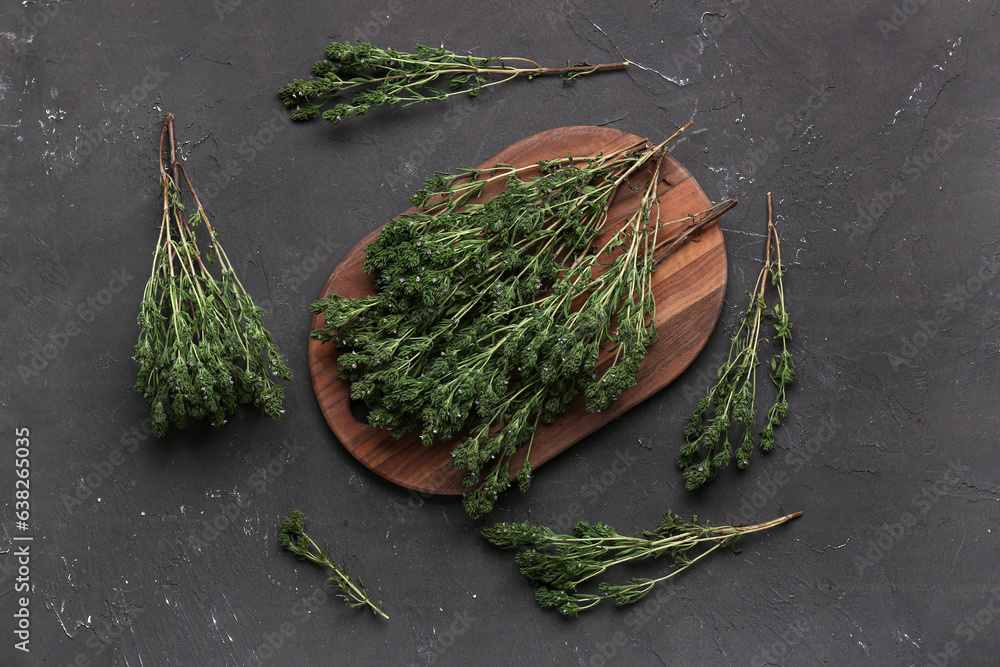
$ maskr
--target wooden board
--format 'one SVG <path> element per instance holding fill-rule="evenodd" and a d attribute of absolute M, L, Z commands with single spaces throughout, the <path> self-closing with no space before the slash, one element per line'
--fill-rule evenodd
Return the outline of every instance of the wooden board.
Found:
<path fill-rule="evenodd" d="M 587 413 L 584 398 L 579 396 L 564 416 L 551 425 L 540 425 L 531 448 L 531 463 L 537 468 L 669 384 L 693 361 L 708 340 L 721 311 L 727 275 L 725 246 L 718 222 L 710 224 L 661 263 L 654 274 L 657 340 L 650 346 L 634 387 L 621 394 L 611 408 L 600 413 Z M 423 447 L 416 433 L 397 440 L 390 432 L 357 421 L 352 415 L 349 384 L 337 375 L 338 353 L 333 344 L 309 340 L 309 362 L 313 385 L 321 410 L 337 438 L 358 461 L 387 480 L 417 491 L 436 494 L 460 494 L 468 490 L 462 486 L 463 471 L 453 468 L 450 442 Z M 640 137 L 609 128 L 578 126 L 549 130 L 521 140 L 480 165 L 484 169 L 501 162 L 523 167 L 545 159 L 590 155 L 625 148 Z M 660 218 L 666 221 L 701 212 L 712 205 L 692 176 L 669 155 L 664 166 L 669 184 L 661 183 Z M 324 287 L 321 298 L 333 292 L 352 298 L 375 293 L 369 276 L 362 271 L 366 247 L 377 238 L 381 228 L 370 233 L 345 256 Z M 638 197 L 629 190 L 617 198 L 610 207 L 607 230 L 619 229 L 637 206 Z M 511 471 L 515 471 L 523 464 L 524 448 L 512 460 Z M 312 330 L 323 326 L 321 314 L 313 317 Z"/>

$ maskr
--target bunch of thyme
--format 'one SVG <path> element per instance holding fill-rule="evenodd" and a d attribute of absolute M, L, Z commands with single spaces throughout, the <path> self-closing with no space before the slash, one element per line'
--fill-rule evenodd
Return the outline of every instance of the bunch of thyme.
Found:
<path fill-rule="evenodd" d="M 209 418 L 213 425 L 221 426 L 240 404 L 255 403 L 268 418 L 277 419 L 283 414 L 284 388 L 271 380 L 273 376 L 291 380 L 291 373 L 262 321 L 263 313 L 243 287 L 182 166 L 177 162 L 172 115 L 167 114 L 161 134 L 159 162 L 163 209 L 161 226 L 150 278 L 146 285 L 138 317 L 140 333 L 133 357 L 140 366 L 135 388 L 151 406 L 151 416 L 156 434 L 163 437 L 171 420 L 178 428 L 184 428 L 189 418 Z M 203 261 L 194 230 L 203 222 L 211 239 L 207 262 L 221 265 L 221 279 L 214 278 Z M 187 217 L 181 198 L 180 175 L 194 200 L 196 211 Z M 169 137 L 169 170 L 164 163 L 164 141 Z"/>
<path fill-rule="evenodd" d="M 347 605 L 352 608 L 368 607 L 376 614 L 385 619 L 389 618 L 381 609 L 381 601 L 375 603 L 369 598 L 366 587 L 359 577 L 355 584 L 342 566 L 331 560 L 328 546 L 321 549 L 304 531 L 305 516 L 300 510 L 294 509 L 288 517 L 283 521 L 279 538 L 280 545 L 294 554 L 299 560 L 306 560 L 333 570 L 333 574 L 330 579 L 330 585 L 338 588 L 342 593 Z"/>
<path fill-rule="evenodd" d="M 354 45 L 347 41 L 330 43 L 326 49 L 326 60 L 316 62 L 312 68 L 313 79 L 306 81 L 296 79 L 279 89 L 279 95 L 285 106 L 292 109 L 291 116 L 295 121 L 309 120 L 322 114 L 323 119 L 334 125 L 350 117 L 363 115 L 373 106 L 400 104 L 404 107 L 430 100 L 441 100 L 460 94 L 475 96 L 484 88 L 500 84 L 522 75 L 532 78 L 540 75 L 557 74 L 569 84 L 580 76 L 601 70 L 627 67 L 628 62 L 594 65 L 583 63 L 557 68 L 546 68 L 527 58 L 499 58 L 462 56 L 445 49 L 418 45 L 416 54 L 380 48 L 358 39 Z M 351 98 L 322 112 L 322 107 L 349 94 Z M 435 86 L 438 82 L 446 82 L 447 90 Z"/>
<path fill-rule="evenodd" d="M 785 304 L 783 285 L 785 267 L 782 263 L 778 235 L 773 219 L 772 197 L 767 193 L 768 219 L 765 259 L 752 294 L 750 303 L 732 339 L 728 358 L 719 369 L 719 380 L 698 403 L 685 429 L 686 443 L 681 450 L 677 465 L 683 472 L 686 488 L 693 490 L 714 478 L 717 473 L 728 465 L 734 453 L 728 437 L 728 430 L 737 424 L 743 427 L 743 432 L 735 452 L 737 467 L 743 470 L 748 466 L 754 443 L 753 430 L 755 423 L 756 370 L 759 365 L 760 345 L 764 318 L 772 319 L 775 341 L 780 341 L 781 349 L 770 360 L 770 377 L 777 389 L 774 403 L 768 411 L 765 424 L 759 433 L 761 451 L 768 452 L 774 447 L 774 429 L 788 412 L 787 388 L 795 379 L 795 370 L 792 355 L 788 348 L 791 337 L 791 326 Z M 765 291 L 769 280 L 777 295 L 777 302 L 769 309 L 765 300 Z"/>
<path fill-rule="evenodd" d="M 659 583 L 671 578 L 718 549 L 734 545 L 740 536 L 768 529 L 801 516 L 799 512 L 751 526 L 714 526 L 709 522 L 699 526 L 697 514 L 689 521 L 669 511 L 654 531 L 645 532 L 640 536 L 621 536 L 610 526 L 579 521 L 572 535 L 557 534 L 548 527 L 521 523 L 499 523 L 481 532 L 488 541 L 501 548 L 527 548 L 516 554 L 515 559 L 525 577 L 539 585 L 535 593 L 537 602 L 543 607 L 556 609 L 563 615 L 575 616 L 609 598 L 619 605 L 628 605 L 641 599 Z M 669 574 L 656 578 L 633 578 L 628 583 L 617 585 L 601 582 L 596 593 L 578 592 L 578 587 L 617 565 L 666 555 L 673 560 Z"/>
<path fill-rule="evenodd" d="M 462 434 L 452 452 L 456 467 L 466 470 L 464 507 L 475 519 L 489 511 L 498 495 L 511 484 L 508 471 L 515 453 L 524 445 L 528 451 L 515 479 L 524 492 L 532 476 L 531 445 L 538 424 L 554 422 L 580 393 L 586 394 L 590 411 L 605 410 L 622 391 L 633 385 L 648 344 L 655 338 L 652 272 L 663 256 L 731 206 L 730 202 L 668 224 L 655 215 L 662 159 L 673 135 L 659 146 L 636 146 L 585 160 L 559 159 L 520 169 L 505 165 L 436 176 L 411 198 L 417 210 L 391 221 L 368 248 L 364 269 L 372 276 L 377 295 L 354 300 L 333 294 L 311 305 L 326 321 L 311 337 L 340 347 L 339 374 L 352 383 L 351 395 L 370 406 L 369 422 L 401 436 L 418 430 L 425 446 Z M 599 248 L 591 245 L 603 231 L 610 201 L 644 167 L 654 174 L 637 192 L 639 202 L 632 217 Z M 500 180 L 507 188 L 484 202 L 469 203 L 490 183 Z M 540 167 L 537 177 L 524 175 Z M 665 226 L 667 240 L 658 240 Z"/>

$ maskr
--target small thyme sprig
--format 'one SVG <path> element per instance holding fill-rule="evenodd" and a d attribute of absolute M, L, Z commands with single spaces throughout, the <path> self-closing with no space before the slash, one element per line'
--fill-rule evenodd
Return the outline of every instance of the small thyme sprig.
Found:
<path fill-rule="evenodd" d="M 698 403 L 685 428 L 686 444 L 682 447 L 677 465 L 683 472 L 686 488 L 693 490 L 714 478 L 717 473 L 728 465 L 733 454 L 728 435 L 728 430 L 738 424 L 743 427 L 743 433 L 735 453 L 737 468 L 746 469 L 754 444 L 753 429 L 755 425 L 756 370 L 760 362 L 759 358 L 763 320 L 768 317 L 773 321 L 775 339 L 781 343 L 781 351 L 772 357 L 770 378 L 777 388 L 774 403 L 768 411 L 765 424 L 759 433 L 759 448 L 765 452 L 771 451 L 774 443 L 774 428 L 778 426 L 788 410 L 786 389 L 795 379 L 794 361 L 788 347 L 791 336 L 791 326 L 785 304 L 783 285 L 785 267 L 782 263 L 777 230 L 774 225 L 771 193 L 767 193 L 768 219 L 765 260 L 752 293 L 750 303 L 732 339 L 728 359 L 719 369 L 719 380 Z M 769 279 L 777 294 L 777 303 L 769 309 L 765 300 L 765 292 Z"/>
<path fill-rule="evenodd" d="M 297 79 L 279 89 L 279 95 L 285 106 L 292 109 L 291 116 L 295 121 L 309 120 L 322 114 L 323 119 L 334 125 L 350 117 L 364 115 L 372 106 L 400 104 L 404 107 L 431 100 L 441 100 L 460 94 L 476 96 L 482 89 L 500 84 L 522 75 L 531 78 L 541 75 L 556 74 L 569 84 L 581 76 L 600 70 L 624 68 L 629 62 L 594 65 L 583 63 L 556 68 L 546 68 L 527 58 L 498 58 L 463 56 L 442 48 L 434 48 L 418 45 L 415 54 L 380 48 L 358 39 L 354 45 L 347 41 L 330 43 L 326 50 L 326 60 L 316 62 L 312 68 L 313 79 L 306 81 Z M 323 107 L 349 94 L 350 99 L 322 112 Z M 447 84 L 447 89 L 435 87 L 440 81 Z"/>
<path fill-rule="evenodd" d="M 689 521 L 669 511 L 656 528 L 639 536 L 620 536 L 612 526 L 578 521 L 572 535 L 557 534 L 548 527 L 522 523 L 499 523 L 481 532 L 488 541 L 501 548 L 525 548 L 516 554 L 515 559 L 525 577 L 539 585 L 535 592 L 537 602 L 543 607 L 555 609 L 564 615 L 575 616 L 609 598 L 618 606 L 631 604 L 641 599 L 658 584 L 675 576 L 714 551 L 733 545 L 743 535 L 769 529 L 801 516 L 799 512 L 751 526 L 714 526 L 709 522 L 699 526 L 697 514 Z M 673 560 L 669 574 L 656 578 L 633 578 L 626 584 L 614 585 L 603 582 L 598 585 L 596 593 L 579 592 L 577 588 L 619 564 L 664 556 Z"/>
<path fill-rule="evenodd" d="M 368 403 L 370 423 L 401 436 L 418 430 L 425 446 L 462 434 L 451 453 L 457 468 L 466 470 L 464 507 L 475 519 L 486 513 L 510 483 L 508 472 L 513 456 L 523 445 L 528 451 L 515 480 L 523 491 L 529 487 L 532 473 L 530 453 L 536 427 L 560 417 L 577 395 L 586 394 L 589 411 L 606 410 L 621 393 L 633 385 L 647 347 L 656 338 L 652 272 L 662 257 L 732 206 L 733 200 L 677 221 L 660 221 L 657 207 L 661 165 L 666 147 L 675 136 L 657 146 L 636 145 L 608 155 L 548 161 L 520 169 L 505 165 L 436 176 L 410 200 L 419 210 L 391 221 L 366 251 L 365 271 L 371 275 L 377 295 L 354 300 L 333 293 L 311 306 L 325 321 L 312 338 L 339 346 L 338 373 L 351 383 L 351 397 Z M 622 188 L 638 199 L 634 215 L 599 247 L 592 245 L 604 229 L 609 204 Z M 470 203 L 489 183 L 499 181 L 508 187 L 484 202 Z M 646 167 L 653 172 L 643 186 L 630 182 Z"/>
<path fill-rule="evenodd" d="M 140 333 L 133 357 L 141 367 L 134 388 L 150 404 L 155 434 L 164 436 L 171 420 L 179 429 L 185 427 L 189 418 L 207 418 L 218 427 L 242 404 L 254 403 L 266 416 L 277 420 L 283 413 L 284 388 L 272 381 L 272 376 L 291 380 L 290 371 L 263 323 L 263 313 L 243 287 L 182 166 L 177 162 L 172 115 L 167 115 L 161 132 L 159 158 L 163 210 L 159 237 L 150 278 L 146 285 L 138 317 Z M 203 222 L 210 237 L 210 253 L 205 255 L 209 263 L 219 262 L 222 279 L 216 280 L 203 261 L 193 229 Z M 181 199 L 181 176 L 197 208 L 189 218 Z M 169 138 L 169 170 L 164 161 L 164 142 Z"/>
<path fill-rule="evenodd" d="M 305 515 L 299 510 L 295 508 L 282 524 L 278 542 L 282 547 L 290 551 L 299 559 L 308 561 L 332 569 L 334 574 L 330 577 L 330 585 L 338 588 L 342 593 L 347 605 L 352 608 L 368 607 L 376 614 L 385 619 L 389 617 L 381 610 L 382 602 L 375 603 L 368 596 L 367 589 L 359 577 L 355 584 L 342 566 L 331 560 L 329 551 L 325 544 L 322 550 L 304 531 Z"/>

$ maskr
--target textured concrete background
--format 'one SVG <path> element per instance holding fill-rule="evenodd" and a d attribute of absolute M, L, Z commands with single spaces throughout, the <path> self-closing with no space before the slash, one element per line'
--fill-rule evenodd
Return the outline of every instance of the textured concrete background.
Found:
<path fill-rule="evenodd" d="M 851 665 L 996 664 L 1000 641 L 998 395 L 1000 259 L 1000 5 L 995 1 L 667 2 L 525 1 L 497 3 L 215 0 L 151 3 L 5 0 L 0 12 L 0 551 L 0 665 L 438 664 Z M 633 531 L 653 527 L 667 508 L 720 522 L 741 516 L 762 520 L 802 509 L 802 520 L 744 541 L 741 554 L 719 554 L 631 609 L 600 608 L 575 621 L 538 608 L 510 556 L 484 543 L 456 500 L 416 496 L 363 470 L 335 440 L 316 407 L 307 369 L 308 308 L 337 262 L 366 233 L 406 207 L 407 194 L 435 171 L 474 165 L 526 135 L 563 125 L 600 124 L 661 140 L 690 118 L 695 125 L 673 151 L 715 202 L 736 195 L 742 204 L 724 219 L 731 275 L 720 325 L 699 360 L 668 389 L 539 470 L 530 494 L 509 493 L 489 519 L 530 519 L 561 525 L 581 517 Z M 287 416 L 276 424 L 243 410 L 221 431 L 202 427 L 156 440 L 147 436 L 147 405 L 133 392 L 136 315 L 158 227 L 156 144 L 167 111 L 175 114 L 183 158 L 249 291 L 268 309 L 267 322 L 297 376 L 287 387 Z M 692 495 L 673 466 L 693 397 L 706 388 L 760 264 L 768 190 L 774 192 L 789 270 L 786 278 L 799 376 L 775 450 Z M 520 55 L 548 64 L 629 59 L 636 66 L 564 86 L 557 80 L 518 81 L 469 99 L 376 113 L 336 126 L 290 123 L 275 93 L 280 85 L 305 74 L 330 40 L 360 38 L 404 50 L 422 42 L 480 55 Z M 308 528 L 384 602 L 391 621 L 348 609 L 324 589 L 324 573 L 278 550 L 280 518 L 296 506 L 309 516 Z M 30 654 L 14 650 L 17 602 L 14 536 L 30 536 Z M 15 428 L 31 429 L 30 530 L 14 529 Z"/>

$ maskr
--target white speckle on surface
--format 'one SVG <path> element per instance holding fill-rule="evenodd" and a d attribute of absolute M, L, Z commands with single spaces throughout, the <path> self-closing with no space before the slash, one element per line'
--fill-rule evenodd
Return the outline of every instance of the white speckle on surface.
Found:
<path fill-rule="evenodd" d="M 672 83 L 678 86 L 687 86 L 690 82 L 690 78 L 681 78 L 674 76 L 668 76 L 653 68 L 645 66 L 632 60 L 628 60 L 630 66 L 634 66 L 645 71 L 651 72 Z"/>
<path fill-rule="evenodd" d="M 28 44 L 32 43 L 34 38 L 34 33 L 29 34 L 27 37 L 19 37 L 16 33 L 12 32 L 1 32 L 0 36 L 12 42 L 20 42 Z"/>

